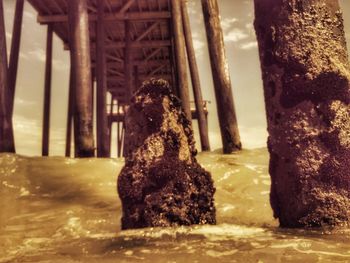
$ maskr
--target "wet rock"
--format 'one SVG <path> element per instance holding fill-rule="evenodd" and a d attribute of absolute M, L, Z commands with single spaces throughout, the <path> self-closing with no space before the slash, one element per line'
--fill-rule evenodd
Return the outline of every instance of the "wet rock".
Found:
<path fill-rule="evenodd" d="M 180 108 L 180 101 L 173 95 L 167 81 L 153 79 L 144 83 L 132 99 L 132 103 L 127 111 L 125 120 L 126 130 L 125 147 L 126 163 L 118 178 L 118 192 L 122 202 L 123 210 L 122 229 L 149 227 L 200 224 L 216 224 L 215 211 L 213 198 L 215 190 L 210 174 L 199 165 L 196 160 L 196 152 L 192 129 L 189 122 Z"/>
<path fill-rule="evenodd" d="M 263 1 L 255 0 L 255 26 L 258 42 L 263 76 L 269 135 L 268 146 L 270 151 L 271 203 L 275 216 L 279 219 L 281 226 L 290 227 L 336 225 L 348 224 L 350 217 L 350 169 L 348 168 L 350 160 L 350 84 L 349 66 L 342 17 L 337 0 L 271 0 Z"/>

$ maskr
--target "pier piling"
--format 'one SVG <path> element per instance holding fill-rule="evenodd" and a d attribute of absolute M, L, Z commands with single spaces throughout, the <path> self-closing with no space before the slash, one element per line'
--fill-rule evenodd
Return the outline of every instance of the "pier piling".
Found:
<path fill-rule="evenodd" d="M 97 136 L 97 157 L 110 157 L 109 131 L 107 115 L 107 104 L 106 100 L 107 92 L 107 74 L 105 50 L 105 33 L 104 16 L 105 0 L 101 0 L 98 6 L 97 32 L 96 37 L 97 35 L 96 53 L 97 59 L 96 66 L 97 92 L 97 114 L 96 118 L 97 130 L 96 128 Z"/>
<path fill-rule="evenodd" d="M 281 226 L 290 227 L 313 226 L 317 227 L 349 224 L 350 220 L 349 160 L 350 156 L 350 106 L 350 67 L 347 54 L 343 21 L 339 6 L 338 0 L 305 0 L 297 1 L 267 0 L 263 1 L 255 0 L 255 26 L 259 47 L 266 106 L 269 136 L 268 145 L 270 156 L 271 191 L 270 198 L 275 217 L 279 219 Z"/>
<path fill-rule="evenodd" d="M 196 109 L 198 120 L 199 131 L 200 135 L 200 139 L 202 151 L 210 151 L 209 137 L 208 132 L 208 127 L 206 119 L 206 115 L 204 109 L 201 87 L 198 69 L 193 42 L 191 27 L 188 13 L 187 4 L 187 0 L 182 0 L 181 7 L 183 22 L 184 32 L 186 47 L 187 54 L 189 65 L 191 77 L 193 91 Z"/>
<path fill-rule="evenodd" d="M 217 0 L 201 0 L 206 31 L 212 72 L 216 98 L 218 115 L 222 139 L 224 153 L 228 154 L 241 149 L 241 145 L 240 138 L 234 104 L 231 83 L 225 51 L 224 41 L 219 12 L 219 8 Z"/>
<path fill-rule="evenodd" d="M 51 91 L 52 69 L 52 62 L 53 36 L 53 32 L 52 25 L 48 25 L 47 32 L 46 56 L 45 73 L 44 96 L 43 119 L 42 142 L 42 156 L 48 156 L 49 154 L 50 125 L 51 105 Z"/>
<path fill-rule="evenodd" d="M 187 66 L 186 53 L 186 49 L 183 29 L 181 7 L 181 1 L 177 0 L 172 0 L 171 3 L 172 13 L 173 29 L 176 59 L 176 67 L 178 76 L 178 80 L 177 84 L 179 91 L 180 98 L 182 101 L 182 108 L 185 113 L 188 120 L 192 120 L 190 105 L 190 100 L 188 84 Z"/>
<path fill-rule="evenodd" d="M 91 71 L 90 45 L 89 30 L 89 24 L 86 0 L 70 0 L 68 3 L 68 16 L 70 28 L 70 47 L 72 59 L 72 65 L 74 68 L 74 83 L 75 97 L 74 124 L 75 147 L 76 157 L 94 157 L 94 149 L 93 126 L 92 120 L 93 116 L 93 109 L 91 103 L 92 98 Z"/>

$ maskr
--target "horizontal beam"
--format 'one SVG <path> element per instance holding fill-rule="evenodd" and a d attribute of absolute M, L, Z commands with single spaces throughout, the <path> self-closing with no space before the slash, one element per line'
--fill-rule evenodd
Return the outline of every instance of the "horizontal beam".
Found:
<path fill-rule="evenodd" d="M 164 47 L 171 46 L 171 41 L 169 40 L 152 40 L 148 41 L 142 41 L 132 42 L 131 44 L 131 48 L 134 49 L 147 48 L 151 48 Z M 111 43 L 107 43 L 105 46 L 106 49 L 122 49 L 126 47 L 125 42 L 121 41 L 117 41 L 119 42 Z M 69 50 L 69 45 L 70 44 L 66 43 L 64 45 L 64 50 Z M 95 43 L 91 43 L 91 49 L 95 50 Z"/>
<path fill-rule="evenodd" d="M 113 114 L 108 114 L 108 116 L 109 122 L 113 123 L 114 122 L 123 122 L 124 120 L 124 113 L 115 113 Z M 198 119 L 198 115 L 196 110 L 195 109 L 191 109 L 192 120 L 193 119 Z M 208 111 L 205 111 L 205 115 L 208 115 Z"/>
<path fill-rule="evenodd" d="M 152 78 L 158 78 L 167 80 L 171 78 L 171 74 L 166 75 L 162 74 L 163 75 L 158 74 L 160 75 L 155 75 L 151 76 L 147 75 L 139 75 L 139 79 L 142 80 L 146 80 Z M 126 79 L 123 77 L 113 77 L 109 76 L 111 77 L 107 77 L 107 81 L 110 83 L 116 82 L 121 83 Z"/>
<path fill-rule="evenodd" d="M 104 19 L 107 23 L 109 21 L 113 22 L 115 21 L 134 20 L 148 20 L 167 19 L 171 18 L 171 13 L 166 11 L 159 11 L 155 12 L 135 12 L 121 13 L 109 14 L 105 14 Z M 38 23 L 42 24 L 55 23 L 63 23 L 68 22 L 68 17 L 65 13 L 64 15 L 38 15 L 37 19 Z M 97 15 L 95 14 L 90 14 L 89 17 L 89 22 L 93 22 L 97 21 Z"/>
<path fill-rule="evenodd" d="M 162 65 L 167 66 L 171 66 L 170 61 L 168 60 L 156 60 L 152 61 L 136 61 L 132 62 L 133 67 L 134 66 L 143 67 L 158 67 Z M 124 69 L 124 62 L 118 63 L 120 62 L 107 62 L 107 65 L 109 69 Z M 93 67 L 97 66 L 96 65 L 96 63 L 94 62 L 90 65 Z"/>

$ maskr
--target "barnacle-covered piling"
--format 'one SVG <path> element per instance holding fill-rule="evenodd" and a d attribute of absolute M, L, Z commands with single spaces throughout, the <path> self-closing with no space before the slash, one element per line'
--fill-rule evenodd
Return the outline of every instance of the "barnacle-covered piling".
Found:
<path fill-rule="evenodd" d="M 348 167 L 350 159 L 350 111 L 349 66 L 344 33 L 342 17 L 337 0 L 255 0 L 255 26 L 259 47 L 264 86 L 269 136 L 268 145 L 270 153 L 270 171 L 272 182 L 270 197 L 275 216 L 279 219 L 281 226 L 289 227 L 335 225 L 348 223 L 350 216 L 350 171 Z"/>
<path fill-rule="evenodd" d="M 134 96 L 127 112 L 125 121 L 126 129 L 125 149 L 126 155 L 126 163 L 118 179 L 118 190 L 123 206 L 122 229 L 161 226 L 169 226 L 199 224 L 215 224 L 214 194 L 215 190 L 210 174 L 197 163 L 195 145 L 191 125 L 184 113 L 180 108 L 181 102 L 173 95 L 167 81 L 153 79 L 144 83 Z"/>

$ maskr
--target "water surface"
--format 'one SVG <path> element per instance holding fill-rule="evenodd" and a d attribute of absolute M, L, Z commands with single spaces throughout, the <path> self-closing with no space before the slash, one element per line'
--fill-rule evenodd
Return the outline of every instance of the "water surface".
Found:
<path fill-rule="evenodd" d="M 121 205 L 116 192 L 116 178 L 123 164 L 122 160 L 109 160 L 91 159 L 79 160 L 56 157 L 44 158 L 31 158 L 8 154 L 0 154 L 0 262 L 155 262 L 350 262 L 350 232 L 345 230 L 281 230 L 274 219 L 269 203 L 270 179 L 268 173 L 268 155 L 266 149 L 254 149 L 231 155 L 222 155 L 218 153 L 201 153 L 198 158 L 199 162 L 212 173 L 217 190 L 215 195 L 218 225 L 171 228 L 153 228 L 138 230 L 120 231 Z"/>

